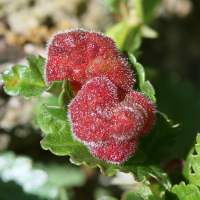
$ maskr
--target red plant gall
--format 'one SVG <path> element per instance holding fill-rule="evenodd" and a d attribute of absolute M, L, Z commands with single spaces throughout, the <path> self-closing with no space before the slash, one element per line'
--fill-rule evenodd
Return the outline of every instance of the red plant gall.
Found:
<path fill-rule="evenodd" d="M 67 80 L 69 77 L 71 80 L 72 87 L 75 93 L 88 81 L 95 77 L 99 77 L 104 76 L 110 80 L 122 91 L 129 91 L 133 87 L 134 79 L 133 74 L 130 67 L 127 59 L 118 49 L 115 43 L 111 38 L 97 32 L 90 32 L 85 30 L 79 29 L 75 29 L 70 31 L 60 32 L 52 37 L 48 44 L 47 49 L 48 53 L 48 57 L 45 68 L 45 76 L 47 85 L 51 85 L 52 81 L 61 80 Z"/>
<path fill-rule="evenodd" d="M 122 163 L 132 156 L 134 154 L 136 147 L 137 149 L 138 142 L 137 138 L 132 138 L 128 140 L 121 140 L 113 138 L 108 138 L 108 140 L 106 140 L 103 142 L 91 143 L 86 145 L 94 156 L 106 161 L 114 164 L 118 164 Z"/>
<path fill-rule="evenodd" d="M 84 143 L 90 150 L 94 156 L 111 163 L 122 163 L 132 156 L 138 144 L 138 136 L 147 135 L 155 120 L 155 112 L 154 103 L 142 94 L 133 90 L 128 92 L 122 102 L 118 94 L 118 87 L 106 77 L 96 77 L 84 85 L 78 93 L 76 97 L 72 100 L 69 106 L 69 118 L 72 124 L 72 131 L 76 139 Z"/>
<path fill-rule="evenodd" d="M 91 32 L 80 29 L 75 29 L 70 31 L 60 32 L 51 38 L 48 44 L 48 57 L 45 68 L 45 79 L 48 86 L 54 81 L 71 79 L 72 90 L 78 95 L 70 102 L 68 116 L 72 126 L 72 132 L 75 138 L 86 145 L 92 154 L 96 157 L 111 163 L 119 164 L 124 162 L 133 155 L 138 145 L 138 136 L 147 135 L 155 120 L 155 112 L 154 103 L 142 94 L 132 90 L 134 82 L 133 73 L 127 59 L 118 49 L 115 43 L 111 38 L 96 32 Z"/>

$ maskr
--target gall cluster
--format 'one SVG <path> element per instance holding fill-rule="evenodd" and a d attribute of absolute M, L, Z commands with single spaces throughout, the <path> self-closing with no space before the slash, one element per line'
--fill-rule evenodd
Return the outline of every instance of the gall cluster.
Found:
<path fill-rule="evenodd" d="M 75 138 L 86 145 L 90 151 L 92 155 L 96 157 L 111 163 L 118 164 L 123 163 L 133 155 L 138 145 L 138 136 L 144 136 L 150 131 L 155 119 L 155 110 L 154 103 L 142 94 L 132 89 L 134 82 L 133 73 L 127 59 L 118 49 L 115 43 L 112 39 L 97 32 L 91 32 L 80 29 L 69 30 L 71 31 L 60 32 L 53 37 L 48 44 L 48 56 L 45 68 L 45 79 L 48 86 L 54 81 L 71 79 L 72 88 L 76 96 L 69 105 L 68 116 L 72 126 L 72 132 Z"/>

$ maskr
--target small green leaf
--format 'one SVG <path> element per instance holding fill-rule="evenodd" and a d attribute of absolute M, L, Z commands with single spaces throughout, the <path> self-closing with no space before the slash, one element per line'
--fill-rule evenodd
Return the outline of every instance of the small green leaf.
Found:
<path fill-rule="evenodd" d="M 195 185 L 200 186 L 200 134 L 198 134 L 197 137 L 197 144 L 195 145 L 195 149 L 197 153 L 197 155 L 191 155 L 190 160 L 191 158 L 191 162 L 192 168 L 195 173 L 191 173 L 189 177 L 190 183 L 191 183 Z"/>
<path fill-rule="evenodd" d="M 190 184 L 189 184 L 186 186 L 184 182 L 182 182 L 178 185 L 174 185 L 172 189 L 172 192 L 177 196 L 179 200 L 198 200 L 200 199 L 200 195 L 198 187 L 194 185 Z"/>
<path fill-rule="evenodd" d="M 148 97 L 155 103 L 156 103 L 156 99 L 154 95 L 155 95 L 155 91 L 153 87 L 149 81 L 145 81 L 145 71 L 143 67 L 140 63 L 137 63 L 137 61 L 135 57 L 132 55 L 134 54 L 128 53 L 128 56 L 130 61 L 132 65 L 133 71 L 137 73 L 136 78 L 137 80 L 134 87 L 136 88 L 134 89 L 139 89 L 140 93 L 141 92 Z"/>
<path fill-rule="evenodd" d="M 158 33 L 154 30 L 148 26 L 146 25 L 142 25 L 140 31 L 142 36 L 146 38 L 157 38 L 158 37 Z"/>
<path fill-rule="evenodd" d="M 120 22 L 114 25 L 114 26 L 107 30 L 105 34 L 109 36 L 114 39 L 114 40 L 118 47 L 121 51 L 125 50 L 125 45 L 127 38 L 127 34 L 128 36 L 129 32 L 134 28 L 127 23 L 128 22 L 123 21 L 121 22 Z"/>
<path fill-rule="evenodd" d="M 140 52 L 139 53 L 139 49 L 142 43 L 142 37 L 140 33 L 136 33 L 134 36 L 134 38 L 132 43 L 131 46 L 129 41 L 129 45 L 130 47 L 128 51 L 132 53 L 137 57 L 137 56 Z"/>
<path fill-rule="evenodd" d="M 50 86 L 44 87 L 43 90 L 50 93 L 56 97 L 59 98 L 60 94 L 62 91 L 62 87 L 64 80 L 60 80 L 62 81 L 53 81 Z"/>
<path fill-rule="evenodd" d="M 137 14 L 137 17 L 141 19 L 143 19 L 143 9 L 142 2 L 144 1 L 140 0 L 134 0 L 134 7 Z"/>
<path fill-rule="evenodd" d="M 62 87 L 62 92 L 60 93 L 59 100 L 59 104 L 61 108 L 66 110 L 69 107 L 67 107 L 70 102 L 75 96 L 73 91 L 72 88 L 70 79 L 69 79 L 65 81 L 64 80 Z"/>
<path fill-rule="evenodd" d="M 182 171 L 183 174 L 185 178 L 189 181 L 191 172 L 191 156 L 194 152 L 194 146 L 189 152 L 187 156 L 185 161 L 185 165 Z"/>
<path fill-rule="evenodd" d="M 16 65 L 11 69 L 13 70 L 7 70 L 3 72 L 2 76 L 2 80 L 5 84 L 4 89 L 7 94 L 11 96 L 21 95 L 23 97 L 28 99 L 34 97 L 34 98 L 40 96 L 42 93 L 42 88 L 45 87 L 44 74 L 44 68 L 45 60 L 43 57 L 39 56 L 36 58 L 35 56 L 32 56 L 28 57 L 28 66 Z"/>
<path fill-rule="evenodd" d="M 114 26 L 107 30 L 105 34 L 109 36 L 114 40 L 118 47 L 121 51 L 125 51 L 124 50 L 135 54 L 139 48 L 141 44 L 141 38 L 142 38 L 138 27 L 140 22 L 139 22 L 135 24 L 131 24 L 125 21 L 122 21 L 118 23 L 114 25 Z"/>

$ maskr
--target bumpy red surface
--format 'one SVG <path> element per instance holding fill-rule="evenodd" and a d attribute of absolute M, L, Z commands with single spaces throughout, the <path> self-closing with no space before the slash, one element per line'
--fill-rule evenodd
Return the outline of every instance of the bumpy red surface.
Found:
<path fill-rule="evenodd" d="M 118 89 L 107 77 L 96 77 L 85 84 L 72 101 L 69 106 L 69 118 L 72 124 L 72 131 L 75 137 L 82 142 L 84 142 L 94 156 L 111 163 L 122 163 L 130 157 L 132 156 L 137 146 L 137 136 L 147 135 L 153 124 L 155 119 L 155 111 L 153 102 L 143 95 L 135 91 L 129 91 L 123 101 L 119 100 Z"/>
<path fill-rule="evenodd" d="M 69 78 L 71 79 L 72 87 L 75 93 L 79 90 L 83 84 L 95 77 L 99 77 L 104 76 L 111 80 L 119 89 L 127 91 L 131 90 L 133 86 L 134 81 L 133 76 L 131 69 L 127 60 L 122 53 L 120 53 L 114 41 L 109 37 L 103 35 L 97 32 L 91 32 L 79 29 L 75 29 L 70 31 L 65 32 L 61 32 L 55 35 L 49 42 L 47 48 L 48 52 L 48 56 L 45 68 L 45 76 L 47 85 L 50 85 L 52 81 L 61 80 L 66 80 Z"/>
<path fill-rule="evenodd" d="M 102 142 L 92 143 L 86 145 L 90 150 L 94 156 L 112 163 L 115 164 L 123 163 L 125 161 L 133 155 L 138 145 L 138 141 L 137 138 L 132 138 L 128 140 L 120 140 L 116 138 L 108 138 L 107 140 Z"/>

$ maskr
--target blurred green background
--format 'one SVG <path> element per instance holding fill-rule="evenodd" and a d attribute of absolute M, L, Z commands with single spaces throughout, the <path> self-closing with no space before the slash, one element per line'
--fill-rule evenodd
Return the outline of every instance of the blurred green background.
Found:
<path fill-rule="evenodd" d="M 143 13 L 144 25 L 149 25 L 152 29 L 142 33 L 149 37 L 140 37 L 138 30 L 141 25 L 135 25 L 128 36 L 130 44 L 135 43 L 130 47 L 125 45 L 124 49 L 129 48 L 136 55 L 138 60 L 145 67 L 147 79 L 152 83 L 156 91 L 157 109 L 165 114 L 176 123 L 181 123 L 181 130 L 176 142 L 171 151 L 171 158 L 180 158 L 185 159 L 188 152 L 194 143 L 196 135 L 200 128 L 200 28 L 199 24 L 200 16 L 200 0 L 153 0 L 151 1 L 143 1 Z M 26 100 L 19 97 L 10 97 L 3 92 L 3 82 L 0 82 L 0 200 L 48 199 L 53 200 L 92 200 L 108 195 L 119 198 L 125 188 L 110 184 L 111 179 L 100 174 L 99 169 L 91 169 L 84 166 L 76 166 L 70 163 L 69 157 L 59 157 L 41 148 L 39 143 L 43 136 L 34 117 L 43 103 L 50 105 L 57 105 L 57 99 L 46 94 L 37 99 Z M 127 16 L 127 10 L 138 6 L 127 0 L 121 1 L 117 0 L 26 0 L 0 0 L 0 73 L 16 64 L 27 65 L 26 57 L 30 55 L 40 55 L 46 58 L 45 46 L 48 39 L 57 31 L 80 27 L 105 32 L 116 24 L 131 20 L 136 24 L 138 18 L 132 13 Z"/>

